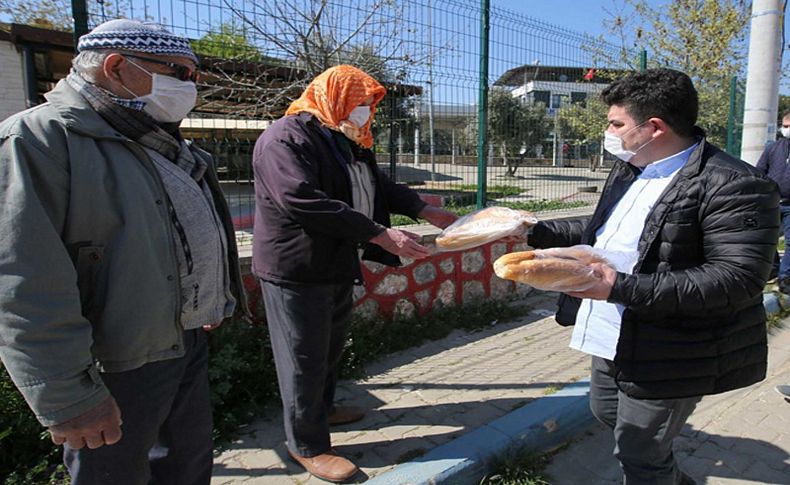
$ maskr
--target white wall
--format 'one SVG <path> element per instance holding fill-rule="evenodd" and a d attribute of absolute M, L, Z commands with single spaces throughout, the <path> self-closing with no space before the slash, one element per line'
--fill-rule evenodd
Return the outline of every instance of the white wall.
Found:
<path fill-rule="evenodd" d="M 0 41 L 0 82 L 0 122 L 9 116 L 26 108 L 25 102 L 24 79 L 22 59 L 21 53 L 17 51 L 15 47 L 12 43 L 4 41 Z"/>

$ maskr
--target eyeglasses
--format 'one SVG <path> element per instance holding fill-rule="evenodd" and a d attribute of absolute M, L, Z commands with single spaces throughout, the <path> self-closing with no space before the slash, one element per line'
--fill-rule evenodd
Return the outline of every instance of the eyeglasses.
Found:
<path fill-rule="evenodd" d="M 173 73 L 168 75 L 182 81 L 191 81 L 196 83 L 199 78 L 199 74 L 196 69 L 192 69 L 181 64 L 154 59 L 147 57 L 123 53 L 123 56 L 141 60 L 166 66 L 173 69 Z"/>

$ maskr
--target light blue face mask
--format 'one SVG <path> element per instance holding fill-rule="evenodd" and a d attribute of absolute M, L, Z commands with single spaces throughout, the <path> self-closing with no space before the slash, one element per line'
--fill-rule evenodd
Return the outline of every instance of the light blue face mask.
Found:
<path fill-rule="evenodd" d="M 358 127 L 362 127 L 367 123 L 370 118 L 371 114 L 371 110 L 370 106 L 358 106 L 352 110 L 347 119 Z"/>

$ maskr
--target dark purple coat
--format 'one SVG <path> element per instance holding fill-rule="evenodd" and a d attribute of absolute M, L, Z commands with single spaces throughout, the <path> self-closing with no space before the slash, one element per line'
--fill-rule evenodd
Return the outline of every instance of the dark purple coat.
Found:
<path fill-rule="evenodd" d="M 354 150 L 348 151 L 335 137 L 344 136 L 325 128 L 312 114 L 303 113 L 282 118 L 271 125 L 257 140 L 253 155 L 256 203 L 253 246 L 253 271 L 260 279 L 276 283 L 301 283 L 314 284 L 363 283 L 357 249 L 365 248 L 364 258 L 395 266 L 399 264 L 399 258 L 367 242 L 390 226 L 389 213 L 398 213 L 415 218 L 426 205 L 413 190 L 393 182 L 378 169 L 373 153 L 350 143 Z M 352 208 L 351 185 L 346 165 L 350 156 L 369 164 L 376 181 L 373 221 Z"/>
<path fill-rule="evenodd" d="M 783 201 L 790 200 L 790 139 L 782 138 L 767 147 L 762 154 L 758 161 L 756 168 L 776 182 L 779 188 Z"/>

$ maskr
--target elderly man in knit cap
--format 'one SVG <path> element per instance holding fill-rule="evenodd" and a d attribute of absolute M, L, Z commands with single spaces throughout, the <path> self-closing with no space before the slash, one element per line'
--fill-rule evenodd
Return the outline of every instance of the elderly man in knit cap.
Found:
<path fill-rule="evenodd" d="M 48 428 L 54 442 L 65 446 L 65 460 L 74 484 L 210 483 L 212 461 L 212 422 L 208 389 L 206 332 L 244 307 L 233 228 L 213 167 L 212 156 L 182 139 L 177 126 L 196 104 L 196 58 L 187 40 L 156 25 L 129 20 L 112 20 L 80 38 L 72 72 L 47 95 L 47 103 L 17 114 L 0 124 L 0 304 L 0 358 L 39 421 Z"/>

